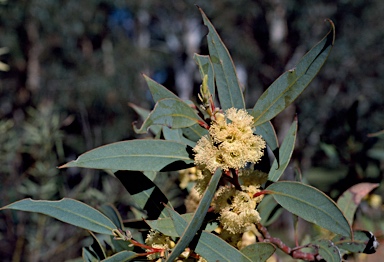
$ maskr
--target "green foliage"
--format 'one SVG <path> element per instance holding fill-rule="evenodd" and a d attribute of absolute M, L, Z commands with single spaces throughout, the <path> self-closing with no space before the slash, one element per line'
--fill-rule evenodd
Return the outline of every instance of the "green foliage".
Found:
<path fill-rule="evenodd" d="M 301 59 L 295 68 L 289 70 L 279 77 L 262 95 L 258 100 L 253 109 L 252 115 L 255 117 L 255 124 L 256 126 L 270 120 L 286 108 L 302 93 L 319 71 L 327 59 L 330 52 L 333 46 L 335 38 L 335 29 L 332 21 L 329 21 L 332 27 L 328 34 Z"/>
<path fill-rule="evenodd" d="M 153 139 L 139 139 L 107 144 L 84 153 L 74 160 L 64 164 L 60 168 L 78 167 L 104 170 L 118 178 L 130 195 L 133 202 L 132 207 L 136 209 L 136 225 L 132 221 L 123 223 L 119 214 L 112 206 L 105 205 L 100 208 L 101 212 L 73 198 L 54 201 L 24 199 L 0 208 L 40 213 L 90 231 L 93 245 L 83 248 L 83 260 L 88 261 L 133 261 L 139 256 L 146 256 L 150 260 L 198 259 L 203 258 L 208 261 L 266 261 L 278 248 L 294 258 L 310 260 L 323 259 L 330 261 L 341 261 L 341 252 L 372 252 L 377 246 L 373 235 L 352 231 L 353 218 L 361 199 L 378 185 L 364 184 L 345 192 L 337 204 L 323 192 L 302 182 L 279 181 L 290 162 L 295 146 L 297 131 L 297 119 L 294 120 L 280 148 L 273 125 L 269 121 L 290 105 L 307 87 L 325 63 L 334 43 L 335 29 L 331 21 L 331 31 L 301 59 L 294 69 L 288 71 L 271 84 L 248 113 L 245 109 L 245 101 L 231 56 L 217 32 L 203 11 L 199 8 L 209 32 L 207 36 L 209 55 L 195 56 L 203 81 L 199 96 L 203 106 L 182 100 L 163 86 L 144 76 L 156 105 L 149 111 L 132 104 L 131 107 L 145 120 L 140 129 L 134 128 L 137 133 L 144 133 L 150 130 L 157 136 Z M 191 172 L 196 177 L 195 188 L 200 197 L 193 213 L 179 214 L 161 189 L 161 183 L 156 183 L 156 178 L 167 175 L 166 171 L 182 171 L 193 166 L 201 149 L 205 154 L 207 162 L 216 164 L 214 173 L 208 165 L 197 165 Z M 265 226 L 270 225 L 278 216 L 279 205 L 293 214 L 336 235 L 329 234 L 307 245 L 290 248 L 279 239 L 271 236 Z M 244 145 L 249 142 L 246 131 L 251 130 L 251 138 L 260 138 L 254 134 L 261 135 L 260 145 L 251 144 L 250 150 L 256 151 L 257 146 L 264 150 L 264 140 L 276 157 L 267 175 L 260 171 L 260 158 L 252 157 L 251 164 L 240 162 L 249 159 Z M 45 152 L 51 151 L 53 143 L 60 152 L 60 133 L 56 132 Z M 41 137 L 35 128 L 29 127 L 31 142 L 39 145 Z M 145 241 L 135 233 L 139 230 L 150 230 Z M 92 232 L 114 237 L 104 241 L 106 246 Z M 255 239 L 249 243 L 245 243 L 245 233 L 251 233 Z M 190 203 L 194 189 L 186 187 Z M 301 251 L 306 247 L 313 247 L 313 252 Z M 215 104 L 214 95 L 217 91 L 219 105 Z M 350 243 L 356 244 L 357 248 L 347 248 Z M 218 226 L 218 233 L 213 233 L 213 226 Z M 138 223 L 144 217 L 146 225 Z M 275 201 L 269 196 L 261 200 L 265 194 L 270 194 Z M 59 121 L 52 118 L 57 127 Z M 231 120 L 227 124 L 224 116 Z M 224 136 L 219 132 L 227 132 Z"/>
<path fill-rule="evenodd" d="M 280 181 L 269 186 L 266 190 L 271 193 L 277 202 L 283 207 L 292 213 L 310 222 L 314 223 L 335 233 L 345 236 L 351 236 L 352 232 L 351 227 L 342 212 L 334 202 L 322 192 L 310 186 L 298 182 Z"/>
<path fill-rule="evenodd" d="M 295 120 L 292 124 L 281 146 L 278 151 L 278 158 L 275 159 L 268 175 L 268 179 L 275 182 L 278 181 L 281 176 L 284 172 L 290 161 L 294 148 L 296 139 L 297 127 L 297 120 Z M 275 144 L 272 145 L 275 146 Z"/>
<path fill-rule="evenodd" d="M 119 142 L 100 147 L 83 154 L 76 159 L 60 167 L 62 168 L 71 167 L 82 167 L 115 170 L 127 170 L 150 171 L 159 171 L 170 165 L 173 163 L 180 161 L 182 169 L 188 167 L 188 164 L 193 162 L 188 151 L 188 146 L 176 142 L 161 140 L 150 140 L 145 139 L 141 140 L 136 140 Z"/>

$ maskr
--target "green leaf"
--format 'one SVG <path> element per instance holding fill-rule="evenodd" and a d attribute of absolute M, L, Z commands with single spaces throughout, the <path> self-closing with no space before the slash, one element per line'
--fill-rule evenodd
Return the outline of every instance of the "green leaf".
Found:
<path fill-rule="evenodd" d="M 275 159 L 268 175 L 268 180 L 275 182 L 278 181 L 281 176 L 284 172 L 290 161 L 295 145 L 297 130 L 297 119 L 295 119 L 295 120 L 292 124 L 279 150 L 279 158 Z M 278 159 L 280 160 L 280 163 L 278 163 Z"/>
<path fill-rule="evenodd" d="M 253 260 L 245 254 L 240 251 L 229 244 L 219 237 L 209 232 L 203 231 L 196 245 L 195 252 L 202 256 L 202 257 L 208 261 L 220 261 L 234 262 L 232 261 L 241 262 L 253 262 Z"/>
<path fill-rule="evenodd" d="M 354 237 L 352 241 L 351 239 L 339 235 L 334 237 L 331 241 L 340 248 L 354 253 L 361 253 L 370 254 L 375 253 L 377 248 L 379 244 L 376 238 L 371 232 L 367 231 L 354 231 L 353 233 Z"/>
<path fill-rule="evenodd" d="M 159 171 L 164 169 L 171 170 L 180 170 L 188 167 L 188 164 L 193 164 L 193 159 L 191 159 L 191 151 L 189 147 L 178 142 L 152 139 L 138 139 L 136 140 L 124 141 L 110 144 L 97 148 L 80 155 L 77 159 L 59 167 L 59 168 L 78 167 L 101 169 L 124 170 L 153 171 Z"/>
<path fill-rule="evenodd" d="M 124 227 L 123 224 L 122 219 L 116 208 L 110 204 L 105 204 L 99 207 L 100 211 L 110 219 L 114 224 L 116 228 L 120 228 L 120 229 Z"/>
<path fill-rule="evenodd" d="M 201 235 L 192 236 L 197 242 L 195 249 L 195 252 L 200 255 L 208 261 L 266 261 L 264 260 L 252 260 L 246 256 L 243 252 L 239 252 L 239 251 L 217 236 L 206 231 L 202 231 Z M 172 209 L 168 208 L 167 209 L 169 212 L 174 225 L 175 230 L 176 230 L 180 236 L 188 226 L 188 222 L 182 216 Z M 270 247 L 274 248 L 271 244 Z M 256 255 L 252 254 L 254 256 Z"/>
<path fill-rule="evenodd" d="M 262 136 L 262 137 L 266 142 L 269 147 L 277 160 L 277 163 L 279 163 L 279 147 L 277 138 L 275 130 L 271 122 L 269 121 L 257 126 L 257 127 L 255 131 L 255 134 Z"/>
<path fill-rule="evenodd" d="M 256 262 L 260 261 L 261 262 L 267 261 L 268 258 L 272 256 L 275 252 L 276 250 L 275 246 L 269 243 L 256 243 L 247 246 L 240 250 L 244 255 L 251 259 L 251 261 Z"/>
<path fill-rule="evenodd" d="M 143 74 L 151 93 L 155 103 L 162 99 L 168 98 L 179 99 L 175 94 L 170 91 L 165 87 L 153 80 L 144 74 Z"/>
<path fill-rule="evenodd" d="M 266 195 L 261 202 L 257 207 L 257 209 L 260 215 L 261 219 L 261 224 L 264 226 L 268 226 L 272 224 L 281 214 L 283 210 L 279 204 L 274 200 L 273 196 L 269 195 Z"/>
<path fill-rule="evenodd" d="M 298 182 L 280 181 L 282 182 L 277 182 L 267 187 L 266 191 L 272 194 L 276 201 L 284 208 L 290 212 L 306 220 L 337 234 L 345 236 L 351 236 L 351 227 L 341 211 L 333 200 L 322 192 L 315 188 Z"/>
<path fill-rule="evenodd" d="M 193 147 L 196 145 L 196 142 L 190 140 L 184 137 L 182 129 L 171 129 L 165 126 L 163 126 L 162 129 L 163 135 L 165 140 L 180 142 L 180 143 Z"/>
<path fill-rule="evenodd" d="M 73 199 L 63 198 L 62 200 L 56 201 L 35 200 L 29 199 L 24 199 L 13 203 L 1 208 L 0 210 L 8 209 L 32 212 L 44 214 L 57 219 L 61 221 L 96 233 L 112 235 L 112 230 L 116 228 L 113 222 L 100 212 L 97 210 L 79 201 Z"/>
<path fill-rule="evenodd" d="M 166 209 L 168 212 L 173 224 L 175 230 L 178 236 L 180 236 L 184 233 L 185 229 L 188 225 L 188 222 L 178 213 L 173 209 L 168 207 L 166 207 Z"/>
<path fill-rule="evenodd" d="M 299 62 L 296 67 L 284 73 L 276 80 L 270 86 L 261 96 L 256 103 L 253 109 L 252 115 L 255 119 L 255 126 L 259 125 L 270 120 L 286 108 L 301 94 L 310 83 L 319 71 L 327 59 L 330 52 L 333 46 L 335 37 L 335 31 L 334 24 L 329 20 L 331 24 L 331 29 L 324 38 L 307 53 Z"/>
<path fill-rule="evenodd" d="M 338 262 L 342 261 L 340 252 L 339 250 L 331 241 L 323 239 L 321 239 L 313 242 L 313 244 L 317 245 L 318 247 L 318 251 L 320 255 L 324 260 L 324 261 L 331 262 Z"/>
<path fill-rule="evenodd" d="M 196 124 L 192 126 L 191 127 L 182 129 L 185 136 L 186 137 L 192 141 L 196 142 L 203 136 L 208 134 L 208 130 L 202 127 L 198 124 Z"/>
<path fill-rule="evenodd" d="M 214 27 L 209 20 L 201 8 L 199 8 L 203 18 L 204 23 L 208 28 L 209 32 L 207 36 L 210 58 L 214 68 L 215 77 L 217 89 L 221 107 L 224 110 L 234 107 L 240 109 L 245 108 L 245 104 L 244 99 L 240 85 L 237 76 L 233 62 L 230 55 L 228 51 Z"/>
<path fill-rule="evenodd" d="M 368 183 L 361 183 L 351 187 L 342 194 L 337 201 L 337 203 L 339 207 L 344 214 L 351 226 L 353 223 L 354 217 L 356 210 L 360 203 L 363 198 L 364 197 L 372 190 L 378 187 L 379 185 L 380 184 Z"/>
<path fill-rule="evenodd" d="M 149 127 L 156 125 L 161 125 L 169 127 L 175 129 L 180 128 L 184 128 L 192 126 L 200 121 L 203 121 L 197 114 L 195 110 L 186 103 L 179 99 L 171 98 L 167 98 L 158 101 L 154 108 L 145 120 L 141 127 L 138 130 L 134 125 L 134 131 L 139 134 L 146 133 Z"/>
<path fill-rule="evenodd" d="M 152 229 L 156 230 L 164 234 L 165 235 L 173 237 L 178 237 L 182 234 L 178 234 L 178 233 L 175 228 L 173 220 L 169 217 L 164 217 L 166 218 L 160 218 L 156 220 L 145 220 L 145 221 L 151 228 Z M 211 231 L 215 230 L 218 226 L 216 222 L 211 222 L 206 225 L 205 230 L 207 231 Z M 192 220 L 194 213 L 186 213 L 186 214 L 179 215 L 188 223 Z"/>
<path fill-rule="evenodd" d="M 150 112 L 149 110 L 142 108 L 132 103 L 128 103 L 128 104 L 140 117 L 143 121 L 149 116 Z M 149 128 L 152 133 L 156 135 L 157 134 L 161 131 L 161 126 L 152 125 L 154 126 L 150 126 Z"/>
<path fill-rule="evenodd" d="M 106 259 L 102 260 L 104 262 L 123 262 L 130 261 L 138 257 L 138 254 L 134 252 L 130 251 L 121 251 Z"/>
<path fill-rule="evenodd" d="M 210 56 L 195 54 L 193 58 L 195 58 L 194 59 L 198 65 L 201 77 L 203 79 L 206 74 L 208 77 L 208 83 L 207 83 L 209 91 L 212 96 L 213 100 L 215 96 L 214 73 L 213 66 L 209 57 Z"/>
<path fill-rule="evenodd" d="M 164 217 L 166 218 L 160 218 L 156 220 L 145 220 L 145 221 L 151 228 L 152 229 L 156 230 L 164 234 L 165 235 L 173 237 L 179 237 L 181 234 L 178 233 L 175 228 L 173 220 L 169 217 Z M 185 213 L 187 214 L 182 214 L 181 216 L 187 223 L 191 221 L 193 217 L 194 213 Z"/>
<path fill-rule="evenodd" d="M 98 238 L 93 233 L 89 231 L 90 234 L 93 240 L 93 242 L 91 246 L 90 247 L 97 256 L 99 260 L 105 259 L 106 258 L 106 254 L 104 249 Z"/>
<path fill-rule="evenodd" d="M 161 217 L 165 217 L 169 214 L 164 210 L 164 204 L 171 205 L 167 198 L 159 188 L 148 178 L 142 173 L 138 171 L 117 171 L 115 175 L 125 187 L 132 197 L 134 201 L 135 206 L 142 210 L 146 211 L 148 219 L 156 219 L 160 216 Z"/>
<path fill-rule="evenodd" d="M 222 171 L 219 169 L 217 169 L 210 181 L 205 192 L 191 221 L 188 225 L 183 234 L 177 243 L 173 251 L 168 258 L 167 261 L 172 261 L 178 257 L 184 250 L 192 240 L 196 233 L 200 228 L 203 222 L 203 219 L 205 216 L 211 203 L 213 197 L 216 191 L 217 186 L 219 181 L 221 177 Z"/>
<path fill-rule="evenodd" d="M 84 262 L 96 262 L 100 261 L 96 253 L 88 247 L 83 247 L 82 250 L 82 257 Z"/>

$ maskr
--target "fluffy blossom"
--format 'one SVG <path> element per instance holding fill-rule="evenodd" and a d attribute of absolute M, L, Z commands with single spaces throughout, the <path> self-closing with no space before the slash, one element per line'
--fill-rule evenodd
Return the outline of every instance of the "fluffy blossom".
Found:
<path fill-rule="evenodd" d="M 222 187 L 218 190 L 216 198 L 214 201 L 215 211 L 221 214 L 219 219 L 221 226 L 231 234 L 235 234 L 244 233 L 247 229 L 247 228 L 253 224 L 260 222 L 261 218 L 256 208 L 257 204 L 262 200 L 262 197 L 252 198 L 255 193 L 260 191 L 259 185 L 251 185 L 249 186 L 242 186 L 242 191 L 237 190 L 233 187 Z"/>
<path fill-rule="evenodd" d="M 218 167 L 226 171 L 230 168 L 237 169 L 243 168 L 248 162 L 252 163 L 256 163 L 261 159 L 265 145 L 265 141 L 259 136 L 253 134 L 252 126 L 253 122 L 253 117 L 246 112 L 246 110 L 233 108 L 227 110 L 225 115 L 217 114 L 216 119 L 211 126 L 209 130 L 209 135 L 204 136 L 199 140 L 194 148 L 195 156 L 195 164 L 204 166 L 213 174 Z"/>

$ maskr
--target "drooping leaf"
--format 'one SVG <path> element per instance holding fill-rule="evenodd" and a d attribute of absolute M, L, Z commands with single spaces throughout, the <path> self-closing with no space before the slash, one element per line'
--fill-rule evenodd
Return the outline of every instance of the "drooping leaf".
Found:
<path fill-rule="evenodd" d="M 134 126 L 135 132 L 139 134 L 146 133 L 149 127 L 156 125 L 160 125 L 169 127 L 175 129 L 180 128 L 184 128 L 192 126 L 200 121 L 203 121 L 197 114 L 195 110 L 186 103 L 179 99 L 171 98 L 165 98 L 157 102 L 154 108 L 145 120 L 141 127 L 139 129 Z"/>
<path fill-rule="evenodd" d="M 201 8 L 199 8 L 203 18 L 204 23 L 208 28 L 209 32 L 207 37 L 210 59 L 214 67 L 215 79 L 219 98 L 221 107 L 224 111 L 227 109 L 234 107 L 235 108 L 241 109 L 245 108 L 245 104 L 244 99 L 240 85 L 237 76 L 234 64 L 228 51 L 214 27 Z"/>
<path fill-rule="evenodd" d="M 339 207 L 344 214 L 351 226 L 353 224 L 354 214 L 362 199 L 364 197 L 372 190 L 378 187 L 379 185 L 380 184 L 370 183 L 361 183 L 351 187 L 342 194 L 337 201 L 337 203 Z"/>
<path fill-rule="evenodd" d="M 271 193 L 277 202 L 284 208 L 290 212 L 306 220 L 337 234 L 344 236 L 351 236 L 351 227 L 343 214 L 336 204 L 327 195 L 315 188 L 298 182 L 284 181 L 274 183 L 265 189 Z"/>
<path fill-rule="evenodd" d="M 116 228 L 113 222 L 103 214 L 97 210 L 77 200 L 66 198 L 61 199 L 63 200 L 55 201 L 36 200 L 28 199 L 24 199 L 13 203 L 3 207 L 0 210 L 8 209 L 32 212 L 44 214 L 64 222 L 96 233 L 112 235 L 112 230 Z"/>
<path fill-rule="evenodd" d="M 193 163 L 193 159 L 191 157 L 191 151 L 189 147 L 178 142 L 152 139 L 139 139 L 135 140 L 125 141 L 110 144 L 97 148 L 80 155 L 77 159 L 59 167 L 59 168 L 78 167 L 101 169 L 123 170 L 146 171 L 159 171 L 164 169 L 171 170 L 178 170 L 186 168 Z"/>
<path fill-rule="evenodd" d="M 344 237 L 339 235 L 334 237 L 332 240 L 335 244 L 337 246 L 341 249 L 347 250 L 347 251 L 355 253 L 361 253 L 370 254 L 375 253 L 377 248 L 378 248 L 379 244 L 376 238 L 371 232 L 367 231 L 354 231 L 353 233 L 354 237 L 352 241 L 350 238 Z"/>
<path fill-rule="evenodd" d="M 211 203 L 213 197 L 216 191 L 217 186 L 220 179 L 222 171 L 218 168 L 213 175 L 202 198 L 194 215 L 191 221 L 186 228 L 183 234 L 180 238 L 175 247 L 173 251 L 168 258 L 167 261 L 172 261 L 180 255 L 192 240 L 196 233 L 200 228 L 203 222 L 203 218 L 206 214 Z"/>
<path fill-rule="evenodd" d="M 167 198 L 159 188 L 148 178 L 141 172 L 137 171 L 117 171 L 115 175 L 125 187 L 132 197 L 136 206 L 140 209 L 145 211 L 148 219 L 156 219 L 159 217 L 165 217 L 169 214 L 164 210 L 164 204 L 171 205 Z"/>
<path fill-rule="evenodd" d="M 263 262 L 265 261 L 275 253 L 276 249 L 272 244 L 268 243 L 256 243 L 247 246 L 240 250 L 241 254 L 242 253 L 249 258 L 254 262 Z"/>
<path fill-rule="evenodd" d="M 272 224 L 281 214 L 283 210 L 279 204 L 274 200 L 273 196 L 269 195 L 265 195 L 261 203 L 257 206 L 257 209 L 261 218 L 261 221 L 260 221 L 263 226 L 268 226 Z"/>
<path fill-rule="evenodd" d="M 324 261 L 331 262 L 338 262 L 342 261 L 340 252 L 338 248 L 334 244 L 334 243 L 329 240 L 321 239 L 315 241 L 312 243 L 318 246 L 318 251 L 320 255 L 324 260 Z"/>
<path fill-rule="evenodd" d="M 101 261 L 103 262 L 123 262 L 130 261 L 138 257 L 138 254 L 134 252 L 130 251 L 122 251 L 117 253 L 112 256 L 111 256 L 104 260 Z"/>
<path fill-rule="evenodd" d="M 144 74 L 143 74 L 153 98 L 156 104 L 161 99 L 171 98 L 176 99 L 180 99 L 173 93 L 165 87 L 153 80 Z"/>
<path fill-rule="evenodd" d="M 209 91 L 212 96 L 213 100 L 215 96 L 214 73 L 214 72 L 212 63 L 209 56 L 196 54 L 193 56 L 194 59 L 198 65 L 201 77 L 203 79 L 206 74 L 208 77 L 208 83 L 207 83 Z"/>
<path fill-rule="evenodd" d="M 143 121 L 149 116 L 150 112 L 149 110 L 142 108 L 132 103 L 128 103 L 129 106 L 140 116 Z M 158 135 L 161 130 L 161 126 L 153 125 L 149 127 L 149 128 L 152 133 L 156 135 L 157 133 Z"/>
<path fill-rule="evenodd" d="M 304 90 L 310 83 L 320 70 L 327 58 L 333 46 L 335 38 L 335 31 L 334 24 L 329 20 L 331 25 L 331 29 L 324 38 L 309 51 L 299 62 L 296 67 L 286 72 L 273 82 L 257 101 L 253 109 L 252 115 L 254 116 L 256 126 L 270 120 L 291 104 Z"/>
<path fill-rule="evenodd" d="M 296 139 L 297 129 L 297 119 L 295 119 L 295 120 L 292 124 L 279 150 L 279 158 L 280 162 L 279 164 L 277 159 L 275 159 L 268 175 L 268 180 L 273 181 L 278 181 L 281 176 L 284 172 L 290 161 L 294 148 Z"/>
<path fill-rule="evenodd" d="M 277 138 L 276 133 L 272 124 L 270 121 L 268 121 L 256 127 L 255 134 L 262 136 L 262 137 L 266 142 L 269 147 L 273 153 L 276 159 L 278 164 L 279 164 L 279 147 Z"/>

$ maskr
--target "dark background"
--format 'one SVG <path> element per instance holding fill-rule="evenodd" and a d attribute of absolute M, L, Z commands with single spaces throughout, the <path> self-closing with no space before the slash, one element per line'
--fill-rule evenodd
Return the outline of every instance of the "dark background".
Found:
<path fill-rule="evenodd" d="M 383 174 L 383 138 L 367 135 L 384 129 L 384 25 L 382 21 L 384 2 L 380 0 L 306 1 L 282 0 L 256 1 L 246 0 L 180 1 L 134 0 L 125 1 L 71 0 L 1 0 L 0 5 L 0 48 L 6 47 L 8 52 L 0 56 L 0 61 L 8 65 L 9 71 L 0 71 L 0 207 L 24 198 L 55 200 L 65 197 L 75 198 L 93 206 L 107 202 L 117 206 L 125 219 L 130 216 L 130 201 L 122 186 L 113 178 L 97 171 L 76 169 L 60 170 L 56 167 L 95 147 L 108 143 L 138 137 L 133 133 L 131 123 L 138 118 L 126 103 L 131 102 L 149 109 L 154 105 L 141 74 L 146 74 L 185 99 L 194 99 L 201 81 L 195 64 L 192 59 L 194 53 L 208 54 L 205 36 L 207 32 L 195 3 L 204 9 L 232 54 L 240 80 L 245 89 L 247 108 L 252 107 L 264 90 L 283 72 L 293 67 L 302 56 L 328 32 L 329 26 L 325 19 L 330 18 L 336 25 L 336 42 L 327 62 L 310 86 L 294 104 L 272 121 L 281 141 L 297 112 L 299 123 L 299 129 L 294 159 L 285 179 L 292 179 L 295 174 L 301 174 L 303 180 L 319 188 L 335 198 L 351 185 L 361 182 L 380 182 Z M 87 233 L 44 216 L 20 212 L 0 211 L 0 256 L 2 261 L 62 261 L 79 257 Z M 367 199 L 357 213 L 361 225 L 381 236 L 383 228 L 381 206 L 373 207 Z M 277 227 L 288 226 L 283 220 Z M 380 187 L 375 193 L 381 195 Z"/>

